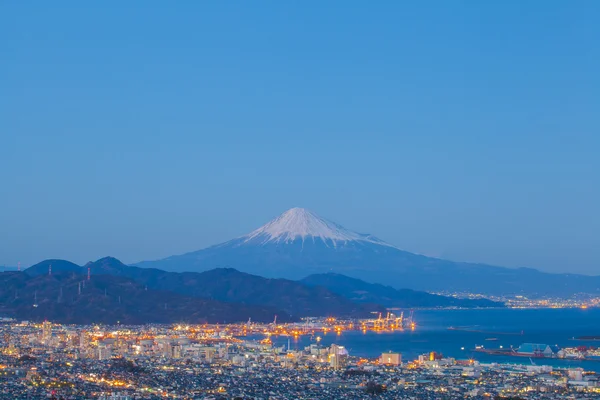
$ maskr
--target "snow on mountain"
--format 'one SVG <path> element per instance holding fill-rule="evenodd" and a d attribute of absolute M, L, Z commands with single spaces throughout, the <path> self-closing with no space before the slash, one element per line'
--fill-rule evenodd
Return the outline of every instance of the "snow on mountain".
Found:
<path fill-rule="evenodd" d="M 332 243 L 334 247 L 341 243 L 356 241 L 394 247 L 370 235 L 361 234 L 347 229 L 338 224 L 323 218 L 310 211 L 303 208 L 292 208 L 266 224 L 252 232 L 240 238 L 242 239 L 240 245 L 250 243 L 258 244 L 279 243 L 289 243 L 301 238 L 303 242 L 310 239 L 314 242 L 317 238 L 326 243 Z"/>
<path fill-rule="evenodd" d="M 477 264 L 463 263 L 427 257 L 402 250 L 371 236 L 354 232 L 302 208 L 293 208 L 249 234 L 203 249 L 154 261 L 140 262 L 138 266 L 178 272 L 192 271 L 199 272 L 217 268 L 234 268 L 241 271 L 270 278 L 300 279 L 312 274 L 320 274 L 332 272 L 375 283 L 419 290 L 475 291 L 493 294 L 533 293 L 537 295 L 545 294 L 596 293 L 600 291 L 600 277 L 581 277 L 574 275 L 545 274 L 532 269 L 513 269 Z"/>
<path fill-rule="evenodd" d="M 203 249 L 179 255 L 174 255 L 161 260 L 141 262 L 138 266 L 162 269 L 170 271 L 204 271 L 218 267 L 228 267 L 267 277 L 302 278 L 312 273 L 321 273 L 330 271 L 363 270 L 372 272 L 377 270 L 389 268 L 391 258 L 395 261 L 398 254 L 404 254 L 404 259 L 409 260 L 419 256 L 407 253 L 371 235 L 358 233 L 347 229 L 336 223 L 321 217 L 311 211 L 301 208 L 292 208 L 249 234 Z"/>

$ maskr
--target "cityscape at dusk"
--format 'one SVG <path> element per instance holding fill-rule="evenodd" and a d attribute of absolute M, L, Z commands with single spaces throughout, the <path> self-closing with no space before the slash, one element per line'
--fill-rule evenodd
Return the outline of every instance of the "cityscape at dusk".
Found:
<path fill-rule="evenodd" d="M 506 1 L 381 1 L 273 2 L 205 1 L 83 2 L 0 1 L 0 400 L 18 400 L 176 400 L 392 399 L 407 400 L 563 400 L 600 399 L 600 54 L 600 3 L 594 0 Z"/>

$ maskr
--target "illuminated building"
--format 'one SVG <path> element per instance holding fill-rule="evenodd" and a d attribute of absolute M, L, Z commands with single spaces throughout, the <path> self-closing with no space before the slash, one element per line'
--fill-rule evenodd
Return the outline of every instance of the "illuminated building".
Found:
<path fill-rule="evenodd" d="M 79 343 L 80 349 L 85 349 L 88 343 L 88 337 L 87 339 L 86 331 L 81 331 L 80 334 L 79 339 Z"/>
<path fill-rule="evenodd" d="M 49 344 L 52 336 L 52 326 L 51 322 L 47 321 L 44 321 L 42 327 L 42 341 L 45 345 Z"/>
<path fill-rule="evenodd" d="M 98 345 L 98 359 L 101 360 L 107 360 L 111 358 L 112 357 L 112 353 L 111 346 L 107 344 L 102 343 Z"/>
<path fill-rule="evenodd" d="M 347 350 L 342 346 L 337 345 L 333 344 L 330 348 L 329 357 L 329 363 L 331 368 L 335 369 L 339 369 L 343 367 L 347 358 L 348 354 Z"/>
<path fill-rule="evenodd" d="M 379 360 L 381 364 L 391 365 L 395 365 L 396 366 L 401 364 L 402 360 L 401 354 L 399 353 L 393 353 L 389 352 L 391 353 L 384 353 L 380 356 Z"/>

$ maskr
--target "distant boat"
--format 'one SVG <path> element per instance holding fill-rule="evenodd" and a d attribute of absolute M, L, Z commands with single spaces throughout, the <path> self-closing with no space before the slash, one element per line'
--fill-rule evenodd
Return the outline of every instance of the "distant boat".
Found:
<path fill-rule="evenodd" d="M 499 339 L 497 338 L 487 338 L 484 340 L 489 341 L 496 341 Z"/>

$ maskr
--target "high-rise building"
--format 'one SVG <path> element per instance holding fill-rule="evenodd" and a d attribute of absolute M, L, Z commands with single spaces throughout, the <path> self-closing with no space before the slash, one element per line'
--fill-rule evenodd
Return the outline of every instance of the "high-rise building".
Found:
<path fill-rule="evenodd" d="M 84 349 L 86 348 L 88 344 L 88 340 L 87 333 L 84 329 L 80 332 L 79 339 L 79 343 L 80 349 Z"/>
<path fill-rule="evenodd" d="M 178 345 L 174 345 L 172 351 L 172 357 L 175 358 L 181 358 L 182 356 L 182 346 L 177 344 Z"/>
<path fill-rule="evenodd" d="M 51 322 L 47 321 L 44 321 L 42 327 L 42 342 L 47 345 L 50 344 L 51 339 L 52 335 L 52 326 Z"/>
<path fill-rule="evenodd" d="M 392 365 L 396 366 L 401 364 L 402 360 L 401 355 L 400 353 L 394 353 L 391 352 L 387 353 L 382 353 L 382 354 L 379 359 L 380 364 Z"/>
<path fill-rule="evenodd" d="M 336 369 L 341 369 L 345 364 L 348 354 L 347 350 L 342 346 L 334 344 L 330 347 L 329 356 L 329 363 L 331 368 Z"/>
<path fill-rule="evenodd" d="M 112 351 L 111 346 L 107 344 L 102 343 L 98 345 L 98 359 L 101 360 L 107 360 L 111 358 L 112 356 Z"/>

